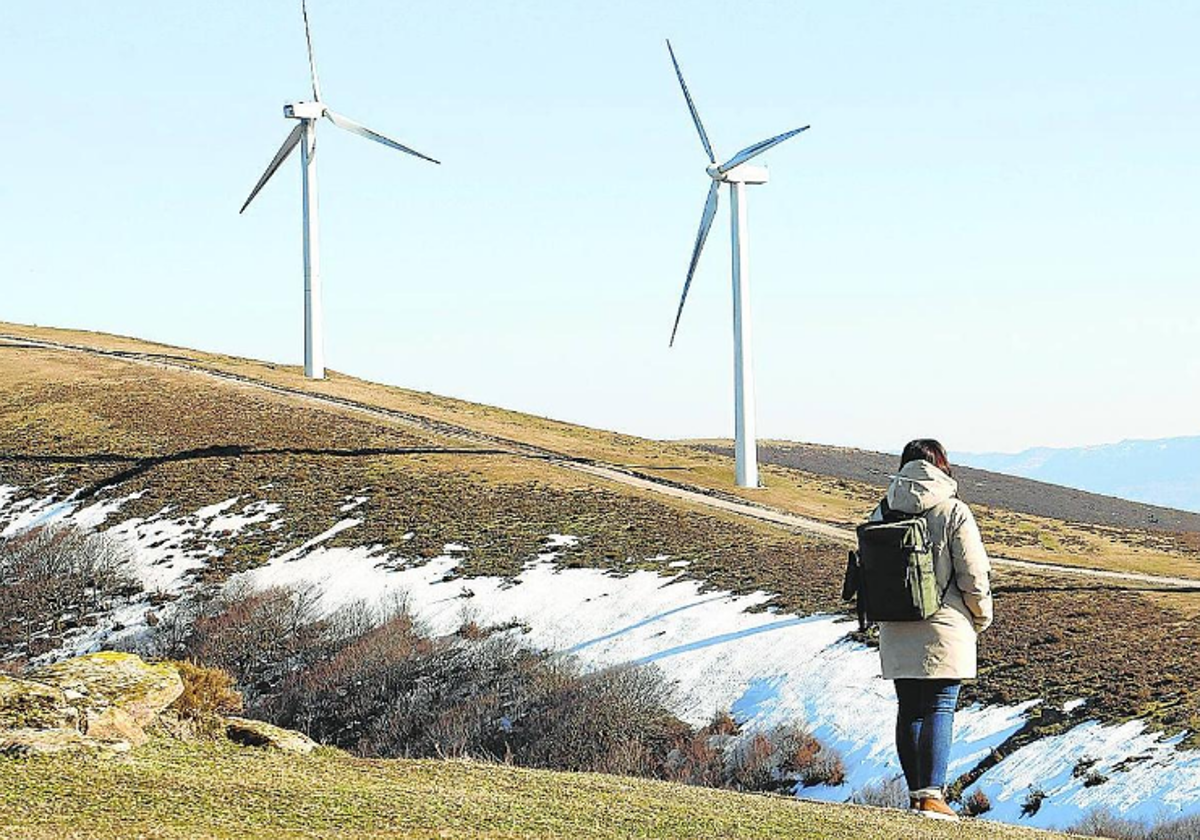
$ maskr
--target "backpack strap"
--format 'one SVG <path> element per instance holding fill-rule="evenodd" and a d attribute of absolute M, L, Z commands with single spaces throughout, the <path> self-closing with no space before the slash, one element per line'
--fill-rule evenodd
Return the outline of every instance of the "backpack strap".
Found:
<path fill-rule="evenodd" d="M 893 509 L 888 503 L 886 496 L 881 501 L 879 507 L 882 521 L 887 522 L 894 522 L 906 519 L 913 518 L 922 514 L 913 515 Z"/>

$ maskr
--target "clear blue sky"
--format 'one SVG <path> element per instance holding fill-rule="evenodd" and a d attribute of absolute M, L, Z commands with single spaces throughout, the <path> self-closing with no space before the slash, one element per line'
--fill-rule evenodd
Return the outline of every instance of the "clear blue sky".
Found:
<path fill-rule="evenodd" d="M 320 161 L 323 264 L 329 366 L 365 377 L 640 434 L 668 437 L 732 434 L 728 217 L 725 196 L 673 351 L 666 343 L 707 184 L 704 160 L 662 41 L 670 36 L 719 155 L 803 123 L 814 128 L 763 156 L 773 179 L 750 196 L 759 431 L 767 436 L 894 449 L 914 435 L 938 435 L 954 450 L 997 450 L 1200 433 L 1200 5 L 1188 2 L 860 2 L 394 2 L 387 0 L 311 0 L 310 11 L 325 99 L 334 108 L 446 162 L 436 168 L 322 124 Z M 301 360 L 299 160 L 291 160 L 241 218 L 236 211 L 289 128 L 280 106 L 307 93 L 307 70 L 298 0 L 167 2 L 160 0 L 6 0 L 0 20 L 0 74 L 6 118 L 0 137 L 0 247 L 4 256 L 0 319 L 103 330 L 297 364 Z"/>

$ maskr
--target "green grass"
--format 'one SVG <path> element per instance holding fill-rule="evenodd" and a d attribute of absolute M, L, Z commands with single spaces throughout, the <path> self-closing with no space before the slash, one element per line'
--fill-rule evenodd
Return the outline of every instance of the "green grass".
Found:
<path fill-rule="evenodd" d="M 58 757 L 0 760 L 0 833 L 9 840 L 62 840 L 66 838 L 371 838 L 394 837 L 443 838 L 729 838 L 853 840 L 892 838 L 976 840 L 1063 837 L 979 820 L 948 826 L 894 811 L 724 792 L 614 776 L 557 773 L 461 761 L 364 760 L 325 748 L 306 758 L 219 743 L 181 743 L 162 739 L 117 759 Z"/>

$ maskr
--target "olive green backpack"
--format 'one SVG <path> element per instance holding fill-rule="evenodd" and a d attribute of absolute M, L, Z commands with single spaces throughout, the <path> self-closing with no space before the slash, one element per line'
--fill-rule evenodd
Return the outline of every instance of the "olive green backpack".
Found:
<path fill-rule="evenodd" d="M 940 609 L 947 590 L 939 590 L 934 569 L 934 548 L 929 536 L 927 523 L 923 515 L 891 510 L 885 498 L 880 505 L 882 520 L 859 525 L 857 529 L 858 551 L 850 551 L 843 591 L 844 600 L 856 600 L 860 624 L 864 630 L 869 623 L 899 621 L 917 621 L 927 619 Z"/>

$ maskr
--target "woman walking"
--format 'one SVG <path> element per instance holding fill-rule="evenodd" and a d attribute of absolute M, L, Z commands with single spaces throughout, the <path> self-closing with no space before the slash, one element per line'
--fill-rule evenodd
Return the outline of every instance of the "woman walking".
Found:
<path fill-rule="evenodd" d="M 937 586 L 942 598 L 941 607 L 926 619 L 914 621 L 884 621 L 879 623 L 882 678 L 894 681 L 898 702 L 896 745 L 909 790 L 911 807 L 927 817 L 951 820 L 959 818 L 943 799 L 960 681 L 977 677 L 977 635 L 991 625 L 992 613 L 988 558 L 973 516 L 966 504 L 956 498 L 957 486 L 944 448 L 937 440 L 921 439 L 908 443 L 902 454 L 899 473 L 893 478 L 886 495 L 887 512 L 924 517 L 932 545 Z M 871 521 L 881 521 L 886 513 L 882 504 L 872 513 Z"/>

